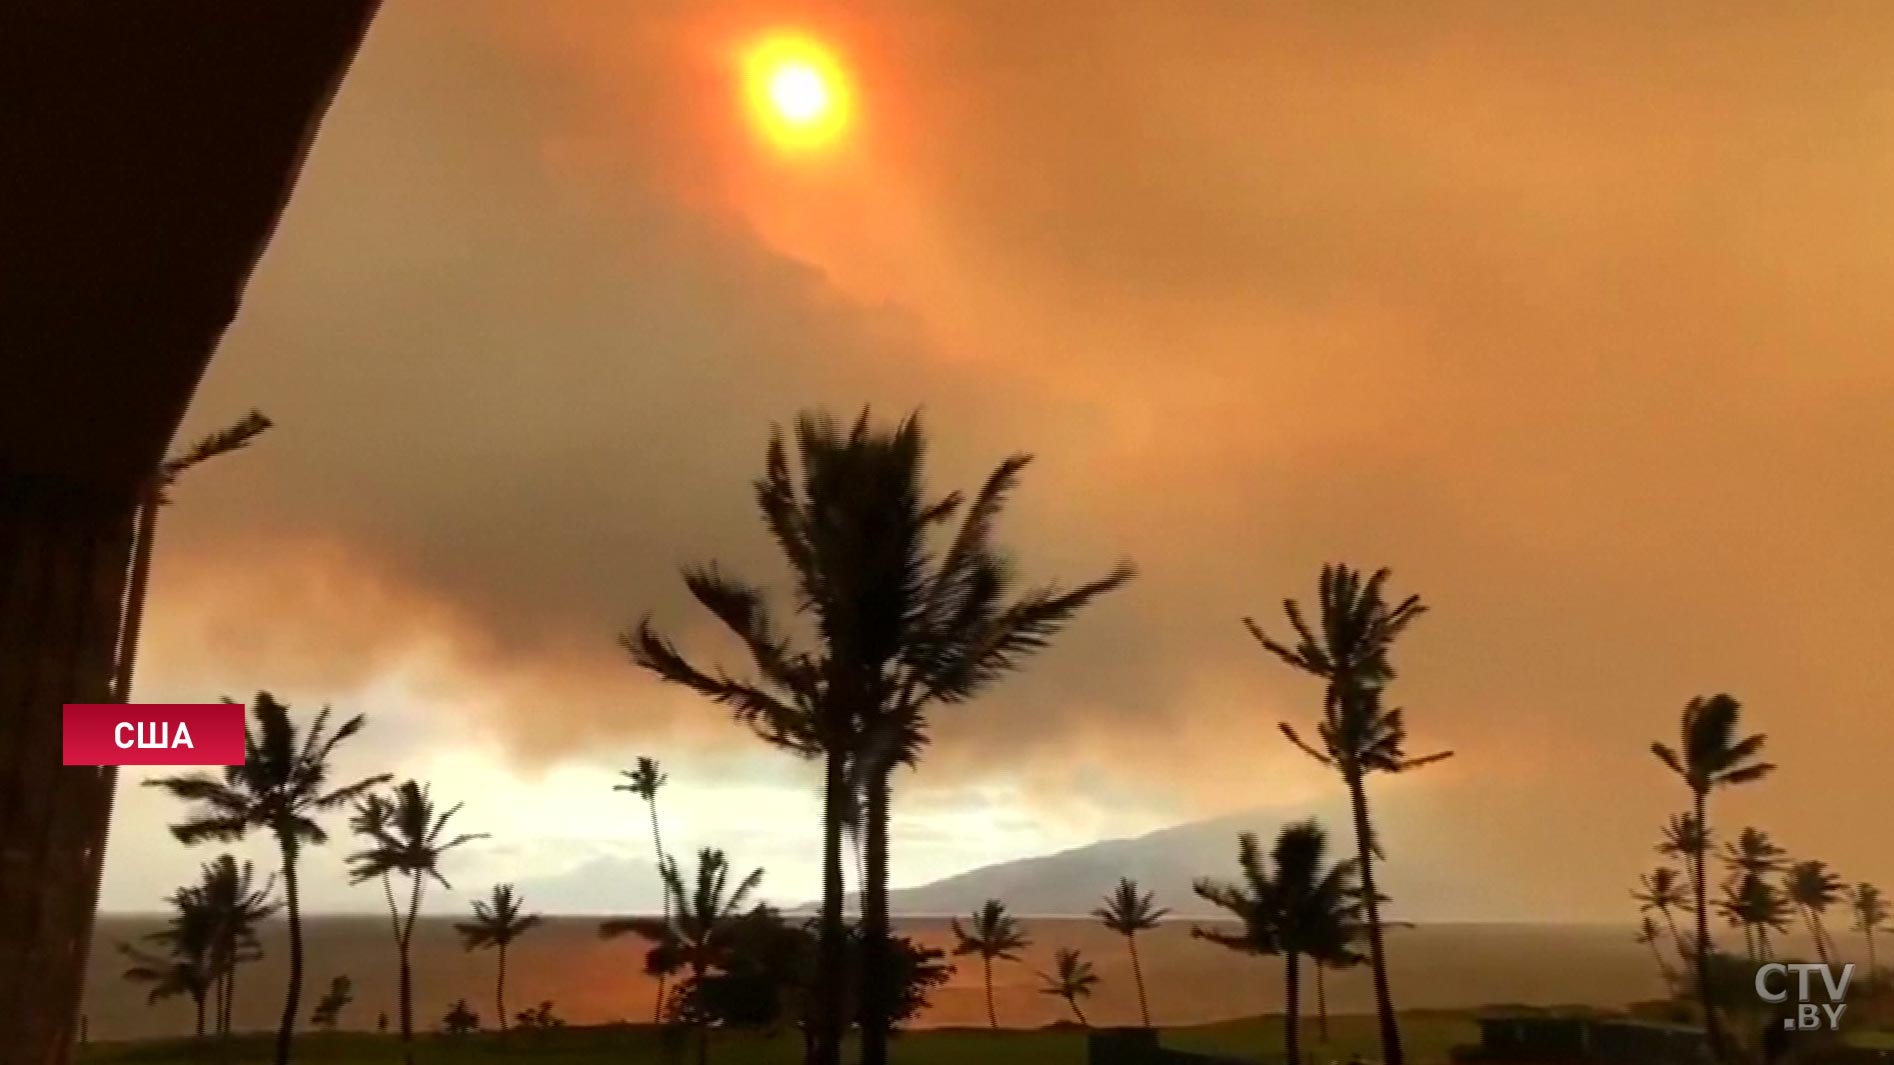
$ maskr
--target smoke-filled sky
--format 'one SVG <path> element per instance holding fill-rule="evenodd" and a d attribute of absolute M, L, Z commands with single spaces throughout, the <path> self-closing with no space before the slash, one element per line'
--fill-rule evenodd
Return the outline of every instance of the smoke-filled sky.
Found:
<path fill-rule="evenodd" d="M 649 854 L 642 809 L 608 785 L 641 752 L 671 769 L 662 809 L 674 847 L 725 846 L 781 899 L 816 893 L 813 772 L 631 669 L 613 636 L 647 611 L 693 650 L 736 660 L 681 589 L 678 566 L 711 557 L 784 588 L 748 495 L 771 426 L 810 405 L 926 415 L 938 488 L 969 486 L 1011 451 L 1038 455 L 1002 529 L 1030 575 L 1082 580 L 1129 556 L 1143 573 L 989 699 L 941 715 L 938 749 L 898 787 L 896 883 L 1225 812 L 1332 800 L 1336 785 L 1279 739 L 1276 721 L 1310 719 L 1318 693 L 1248 640 L 1240 616 L 1279 626 L 1282 596 L 1308 597 L 1324 560 L 1386 566 L 1433 607 L 1398 655 L 1418 753 L 1451 746 L 1453 761 L 1375 790 L 1429 824 L 1425 849 L 1388 841 L 1394 862 L 1454 864 L 1492 917 L 1616 919 L 1681 788 L 1647 753 L 1692 694 L 1733 691 L 1783 769 L 1712 806 L 1719 824 L 1756 823 L 1850 878 L 1894 879 L 1878 823 L 1894 699 L 1876 679 L 1894 614 L 1888 452 L 1894 441 L 1894 18 L 1879 4 L 1366 7 L 1328 4 L 635 5 L 462 2 L 390 5 L 372 32 L 186 427 L 197 434 L 258 406 L 280 424 L 251 450 L 194 472 L 165 516 L 139 698 L 182 701 L 271 689 L 308 711 L 326 701 L 372 720 L 344 767 L 421 776 L 493 838 L 448 862 L 456 888 L 573 876 L 598 910 L 650 894 L 588 873 Z M 759 137 L 741 102 L 733 57 L 760 34 L 786 26 L 833 46 L 855 90 L 854 124 L 833 148 L 788 156 Z M 163 836 L 176 804 L 128 785 L 115 822 L 105 904 L 145 909 L 204 858 Z M 373 907 L 341 879 L 339 838 L 307 886 L 314 908 Z"/>

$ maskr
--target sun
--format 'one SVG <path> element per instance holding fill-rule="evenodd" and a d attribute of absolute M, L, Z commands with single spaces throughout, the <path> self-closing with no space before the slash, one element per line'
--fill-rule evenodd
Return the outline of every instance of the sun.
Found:
<path fill-rule="evenodd" d="M 792 150 L 818 148 L 835 142 L 848 127 L 852 102 L 847 78 L 833 52 L 812 38 L 798 34 L 780 33 L 767 36 L 752 44 L 742 55 L 744 91 L 753 120 L 767 139 L 779 147 Z"/>

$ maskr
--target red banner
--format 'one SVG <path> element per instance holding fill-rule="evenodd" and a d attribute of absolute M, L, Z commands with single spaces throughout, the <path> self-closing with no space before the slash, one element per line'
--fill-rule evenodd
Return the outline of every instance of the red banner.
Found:
<path fill-rule="evenodd" d="M 194 767 L 238 765 L 245 761 L 244 707 L 240 704 L 216 703 L 208 704 L 64 704 L 63 764 L 67 766 L 149 766 Z"/>

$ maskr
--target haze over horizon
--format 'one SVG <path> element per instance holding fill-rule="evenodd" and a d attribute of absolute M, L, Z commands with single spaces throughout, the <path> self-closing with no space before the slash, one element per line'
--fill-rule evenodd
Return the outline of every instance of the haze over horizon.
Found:
<path fill-rule="evenodd" d="M 781 21 L 766 5 L 464 2 L 383 10 L 180 439 L 259 407 L 279 424 L 251 449 L 192 473 L 164 515 L 136 698 L 157 703 L 274 692 L 298 708 L 370 715 L 339 770 L 420 777 L 493 841 L 453 854 L 435 913 L 487 888 L 647 857 L 644 810 L 610 785 L 639 753 L 664 761 L 666 842 L 767 867 L 766 897 L 800 903 L 817 893 L 814 772 L 631 668 L 613 637 L 647 612 L 688 647 L 736 659 L 684 593 L 677 567 L 710 558 L 783 589 L 749 493 L 770 428 L 807 407 L 926 414 L 936 490 L 969 486 L 1012 451 L 1039 455 L 1001 528 L 1030 578 L 1082 579 L 1128 556 L 1143 572 L 993 695 L 944 715 L 923 770 L 896 779 L 894 885 L 1239 811 L 1329 808 L 1340 786 L 1281 740 L 1275 723 L 1313 719 L 1319 693 L 1248 639 L 1240 616 L 1280 630 L 1282 597 L 1310 598 L 1323 561 L 1382 566 L 1432 606 L 1397 656 L 1416 752 L 1454 748 L 1451 762 L 1371 787 L 1377 807 L 1413 830 L 1387 839 L 1393 867 L 1454 856 L 1495 917 L 1630 921 L 1627 891 L 1683 790 L 1648 753 L 1692 694 L 1734 692 L 1781 771 L 1715 800 L 1719 826 L 1754 824 L 1852 880 L 1894 881 L 1894 862 L 1849 815 L 1873 799 L 1894 718 L 1873 674 L 1893 597 L 1894 502 L 1882 464 L 1894 445 L 1894 233 L 1886 191 L 1894 174 L 1894 24 L 1873 6 L 1599 5 L 1555 15 L 1491 2 L 1420 13 L 1290 4 L 1256 15 L 1122 4 L 1002 6 L 920 14 L 896 5 L 807 5 L 795 26 L 833 42 L 858 91 L 855 127 L 830 151 L 785 156 L 745 125 L 729 53 Z M 107 911 L 147 910 L 216 852 L 169 839 L 179 807 L 128 772 L 119 791 L 102 896 Z M 310 911 L 373 910 L 378 894 L 347 887 L 340 816 L 304 882 Z"/>

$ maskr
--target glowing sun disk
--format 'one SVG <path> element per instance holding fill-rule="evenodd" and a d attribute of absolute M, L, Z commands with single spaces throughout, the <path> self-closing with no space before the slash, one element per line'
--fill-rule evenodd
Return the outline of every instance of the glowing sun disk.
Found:
<path fill-rule="evenodd" d="M 813 148 L 834 141 L 848 125 L 850 98 L 847 81 L 833 53 L 809 38 L 795 35 L 776 35 L 764 39 L 746 50 L 743 60 L 745 92 L 752 115 L 766 138 L 783 148 Z"/>

